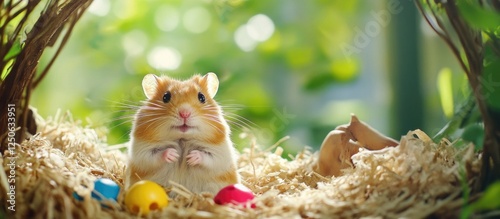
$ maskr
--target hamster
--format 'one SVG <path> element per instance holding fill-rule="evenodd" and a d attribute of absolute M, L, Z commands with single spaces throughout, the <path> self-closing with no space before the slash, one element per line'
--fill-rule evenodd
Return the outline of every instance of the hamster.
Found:
<path fill-rule="evenodd" d="M 204 76 L 196 75 L 185 81 L 180 81 L 164 76 L 159 77 L 150 73 L 144 77 L 142 83 L 143 90 L 147 98 L 143 106 L 139 108 L 135 115 L 130 136 L 129 160 L 126 172 L 125 187 L 127 188 L 139 180 L 151 180 L 167 188 L 171 180 L 184 186 L 194 193 L 207 192 L 215 194 L 223 187 L 240 182 L 236 164 L 236 152 L 230 139 L 230 129 L 223 115 L 222 109 L 213 98 L 218 90 L 219 82 L 215 73 L 208 73 Z"/>

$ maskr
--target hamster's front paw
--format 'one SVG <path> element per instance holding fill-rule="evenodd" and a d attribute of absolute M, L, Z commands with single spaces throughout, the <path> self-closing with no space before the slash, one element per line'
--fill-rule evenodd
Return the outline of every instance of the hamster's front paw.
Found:
<path fill-rule="evenodd" d="M 176 149 L 174 148 L 169 148 L 165 150 L 162 155 L 163 159 L 168 163 L 172 163 L 177 161 L 179 157 L 179 155 Z"/>
<path fill-rule="evenodd" d="M 187 160 L 187 164 L 191 166 L 194 166 L 200 164 L 202 161 L 203 156 L 203 152 L 198 150 L 191 150 L 187 156 L 186 155 Z"/>

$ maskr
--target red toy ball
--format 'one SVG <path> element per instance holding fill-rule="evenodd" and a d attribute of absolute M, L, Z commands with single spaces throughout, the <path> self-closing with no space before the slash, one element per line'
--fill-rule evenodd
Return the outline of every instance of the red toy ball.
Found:
<path fill-rule="evenodd" d="M 215 203 L 218 204 L 222 205 L 227 204 L 233 204 L 242 206 L 246 206 L 246 203 L 252 200 L 253 200 L 254 196 L 253 192 L 248 188 L 245 186 L 241 184 L 235 184 L 227 186 L 220 190 L 214 198 Z M 251 204 L 251 208 L 255 208 L 255 204 Z"/>

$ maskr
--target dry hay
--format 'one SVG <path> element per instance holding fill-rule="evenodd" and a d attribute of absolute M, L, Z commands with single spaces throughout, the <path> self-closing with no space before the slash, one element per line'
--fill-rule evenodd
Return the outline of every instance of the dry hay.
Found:
<path fill-rule="evenodd" d="M 440 144 L 434 144 L 423 132 L 415 131 L 403 137 L 399 146 L 378 151 L 362 151 L 352 157 L 355 168 L 348 168 L 342 177 L 324 178 L 310 171 L 316 155 L 306 148 L 289 160 L 281 158 L 282 149 L 277 145 L 267 150 L 263 150 L 252 144 L 242 152 L 238 163 L 244 184 L 256 193 L 256 209 L 228 206 L 221 206 L 214 204 L 212 194 L 193 194 L 179 186 L 174 188 L 180 195 L 160 212 L 154 212 L 148 217 L 211 218 L 348 218 L 373 217 L 394 218 L 398 217 L 419 218 L 433 216 L 444 217 L 457 215 L 462 204 L 460 178 L 464 168 L 471 175 L 477 175 L 479 168 L 479 159 L 470 148 L 459 150 L 451 146 L 445 140 Z M 122 186 L 126 155 L 117 150 L 111 150 L 104 145 L 104 140 L 95 129 L 83 127 L 78 123 L 62 117 L 49 121 L 42 121 L 40 134 L 33 137 L 16 148 L 16 218 L 130 218 L 135 217 L 127 212 L 122 203 L 123 191 L 120 196 L 120 205 L 116 205 L 111 208 L 102 208 L 98 202 L 89 198 L 94 178 L 107 177 L 112 179 Z M 1 193 L 2 201 L 7 199 L 10 154 L 6 152 L 2 160 L 0 175 Z M 86 199 L 78 202 L 71 194 L 76 191 Z M 9 216 L 8 204 L 4 201 L 3 210 Z"/>

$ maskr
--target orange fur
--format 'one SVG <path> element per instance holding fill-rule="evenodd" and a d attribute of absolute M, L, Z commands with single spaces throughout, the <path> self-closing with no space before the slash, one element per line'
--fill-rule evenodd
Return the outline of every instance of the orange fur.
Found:
<path fill-rule="evenodd" d="M 236 168 L 232 168 L 232 169 L 226 172 L 221 175 L 218 176 L 217 179 L 218 180 L 222 182 L 229 184 L 227 185 L 232 184 L 239 183 L 239 178 L 235 169 Z"/>

